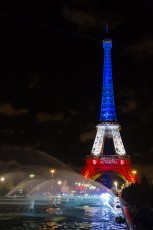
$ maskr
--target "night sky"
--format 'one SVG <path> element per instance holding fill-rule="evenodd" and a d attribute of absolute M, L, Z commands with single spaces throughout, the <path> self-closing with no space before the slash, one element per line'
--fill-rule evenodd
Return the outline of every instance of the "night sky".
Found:
<path fill-rule="evenodd" d="M 43 151 L 61 160 L 67 164 L 79 170 L 84 166 L 86 155 L 90 154 L 96 133 L 96 126 L 99 121 L 102 87 L 103 54 L 102 41 L 105 36 L 105 24 L 109 23 L 109 34 L 113 41 L 112 58 L 113 76 L 117 119 L 122 128 L 121 135 L 127 154 L 131 155 L 133 164 L 150 170 L 153 164 L 153 63 L 153 0 L 131 1 L 73 0 L 46 0 L 39 3 L 35 1 L 23 1 L 17 2 L 3 0 L 0 4 L 0 54 L 1 58 L 0 67 L 0 150 L 12 146 Z M 4 161 L 3 153 L 1 153 L 0 160 Z M 9 152 L 8 160 L 13 158 Z M 25 158 L 21 154 L 21 159 Z"/>

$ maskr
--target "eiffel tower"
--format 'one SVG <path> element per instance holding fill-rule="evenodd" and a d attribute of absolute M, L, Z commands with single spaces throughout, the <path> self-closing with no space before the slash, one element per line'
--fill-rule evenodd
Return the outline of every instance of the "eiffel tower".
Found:
<path fill-rule="evenodd" d="M 121 138 L 120 131 L 120 126 L 117 122 L 115 105 L 114 98 L 112 70 L 111 56 L 112 40 L 108 37 L 103 40 L 104 57 L 103 74 L 102 99 L 101 106 L 99 124 L 95 127 L 97 128 L 97 132 L 91 153 L 86 159 L 86 163 L 81 173 L 85 178 L 89 178 L 95 180 L 103 176 L 111 173 L 120 177 L 125 181 L 126 185 L 130 183 L 135 183 L 138 179 L 136 172 L 132 169 L 131 164 L 130 156 L 126 154 L 126 152 Z M 114 151 L 112 155 L 111 147 L 113 147 Z"/>

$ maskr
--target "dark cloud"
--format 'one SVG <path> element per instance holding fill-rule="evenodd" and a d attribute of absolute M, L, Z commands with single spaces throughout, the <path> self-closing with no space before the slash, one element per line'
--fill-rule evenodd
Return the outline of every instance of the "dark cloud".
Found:
<path fill-rule="evenodd" d="M 44 112 L 37 114 L 36 117 L 37 121 L 40 122 L 56 121 L 62 121 L 63 119 L 63 114 L 57 113 L 59 114 L 42 113 Z"/>
<path fill-rule="evenodd" d="M 14 135 L 15 131 L 16 130 L 10 129 L 3 129 L 5 130 L 1 130 L 1 132 L 9 135 Z"/>
<path fill-rule="evenodd" d="M 152 116 L 153 114 L 150 112 L 152 111 L 143 111 L 138 113 L 138 117 L 140 122 L 146 122 L 144 123 L 150 122 L 151 118 L 152 120 Z"/>
<path fill-rule="evenodd" d="M 97 4 L 96 1 L 90 0 L 71 0 L 71 4 L 73 4 L 73 6 L 77 6 L 86 7 L 88 10 L 88 7 L 93 8 L 95 8 Z"/>
<path fill-rule="evenodd" d="M 85 8 L 81 8 L 71 7 L 69 5 L 65 5 L 63 8 L 63 15 L 73 23 L 77 25 L 80 28 L 86 30 L 92 29 L 99 28 L 100 30 L 106 26 L 106 23 L 109 23 L 111 30 L 113 30 L 118 27 L 119 27 L 125 23 L 126 21 L 126 19 L 122 17 L 119 16 L 113 12 L 109 10 L 104 12 L 104 13 L 97 14 L 97 13 L 96 9 L 95 12 L 91 6 L 91 9 L 85 10 Z M 88 7 L 89 9 L 89 4 Z"/>
<path fill-rule="evenodd" d="M 118 107 L 122 113 L 128 113 L 134 111 L 136 111 L 138 107 L 138 102 L 136 100 L 132 99 L 130 99 L 132 100 L 129 99 L 125 100 L 124 104 L 125 102 L 125 104 L 121 106 L 118 106 Z"/>
<path fill-rule="evenodd" d="M 130 54 L 133 58 L 138 59 L 143 59 L 153 57 L 153 39 L 152 37 L 148 37 L 147 36 L 140 38 L 130 46 L 126 47 L 126 50 L 125 48 L 124 53 L 126 53 Z"/>
<path fill-rule="evenodd" d="M 29 113 L 29 109 L 25 108 L 16 109 L 14 106 L 9 103 L 4 103 L 2 104 L 1 102 L 0 107 L 0 114 L 1 114 L 5 116 L 12 116 L 16 117 L 17 116 L 21 116 L 25 114 Z"/>
<path fill-rule="evenodd" d="M 125 97 L 131 98 L 129 99 L 135 98 L 137 93 L 135 89 L 123 89 L 125 90 L 120 90 L 119 95 L 120 97 L 124 97 L 127 98 Z"/>
<path fill-rule="evenodd" d="M 75 110 L 70 110 L 70 112 L 69 110 L 70 116 L 74 117 L 78 115 L 79 113 L 80 115 L 80 112 Z"/>
<path fill-rule="evenodd" d="M 10 160 L 6 161 L 8 162 L 0 161 L 0 166 L 3 167 L 7 166 L 12 167 L 16 167 L 21 165 L 17 160 L 11 159 Z"/>
<path fill-rule="evenodd" d="M 92 15 L 89 14 L 89 13 L 81 11 L 76 9 L 72 9 L 70 8 L 66 5 L 63 10 L 63 13 L 65 16 L 67 18 L 72 22 L 76 24 L 80 27 L 88 29 L 87 28 L 95 27 L 94 26 L 99 24 L 98 20 L 98 16 L 97 18 Z"/>
<path fill-rule="evenodd" d="M 80 141 L 83 143 L 87 142 L 91 140 L 94 140 L 96 132 L 96 130 L 90 130 L 92 131 L 87 131 L 81 134 L 80 137 Z"/>
<path fill-rule="evenodd" d="M 28 89 L 32 91 L 40 87 L 41 85 L 40 79 L 36 76 L 34 76 L 30 79 Z"/>
<path fill-rule="evenodd" d="M 122 104 L 116 107 L 119 109 L 119 112 L 125 115 L 126 114 L 132 114 L 136 116 L 137 120 L 137 121 L 144 122 L 148 122 L 152 120 L 153 110 L 152 101 L 147 99 L 145 101 L 144 97 L 148 98 L 149 94 L 150 96 L 150 91 L 149 87 L 145 85 L 140 85 L 142 86 L 138 86 L 132 89 L 129 89 L 121 90 L 119 94 L 119 97 L 122 98 Z M 146 108 L 148 109 L 145 109 Z"/>
<path fill-rule="evenodd" d="M 118 106 L 119 111 L 123 113 L 127 113 L 135 111 L 138 109 L 139 101 L 137 99 L 137 91 L 135 89 L 132 89 L 128 90 L 121 90 L 119 94 L 120 97 L 124 98 L 124 104 Z"/>
<path fill-rule="evenodd" d="M 9 160 L 7 163 L 6 161 L 6 166 L 20 166 L 21 164 L 17 161 L 13 159 Z"/>

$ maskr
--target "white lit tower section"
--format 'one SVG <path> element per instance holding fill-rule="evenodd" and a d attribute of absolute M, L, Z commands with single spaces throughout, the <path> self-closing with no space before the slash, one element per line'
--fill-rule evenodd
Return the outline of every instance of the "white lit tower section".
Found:
<path fill-rule="evenodd" d="M 112 43 L 111 39 L 107 38 L 106 37 L 103 41 L 104 57 L 103 76 L 102 97 L 100 116 L 99 122 L 101 122 L 95 127 L 97 128 L 97 132 L 93 147 L 91 153 L 91 155 L 96 156 L 102 156 L 103 154 L 103 150 L 105 138 L 112 138 L 113 140 L 115 152 L 116 155 L 122 155 L 122 156 L 126 154 L 120 134 L 120 127 L 117 123 L 116 115 L 116 111 L 115 107 L 114 98 L 113 85 L 112 72 L 111 53 Z"/>

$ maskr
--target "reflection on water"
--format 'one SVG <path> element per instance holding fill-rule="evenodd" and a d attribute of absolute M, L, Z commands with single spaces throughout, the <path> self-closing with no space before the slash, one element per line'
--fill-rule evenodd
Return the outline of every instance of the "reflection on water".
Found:
<path fill-rule="evenodd" d="M 54 208 L 56 207 L 37 206 L 35 209 L 35 213 L 31 213 L 28 211 L 28 207 L 18 206 L 11 207 L 11 211 L 7 205 L 2 205 L 0 211 L 0 230 L 37 230 L 60 229 L 69 229 L 67 230 L 75 229 L 79 229 L 90 230 L 88 229 L 97 230 L 128 230 L 126 224 L 117 224 L 115 221 L 115 216 L 108 207 L 100 206 L 86 206 L 66 207 Z"/>
<path fill-rule="evenodd" d="M 46 212 L 50 214 L 58 214 L 56 215 L 61 214 L 62 214 L 62 209 L 60 208 L 56 208 L 50 207 L 48 208 L 47 208 Z"/>

